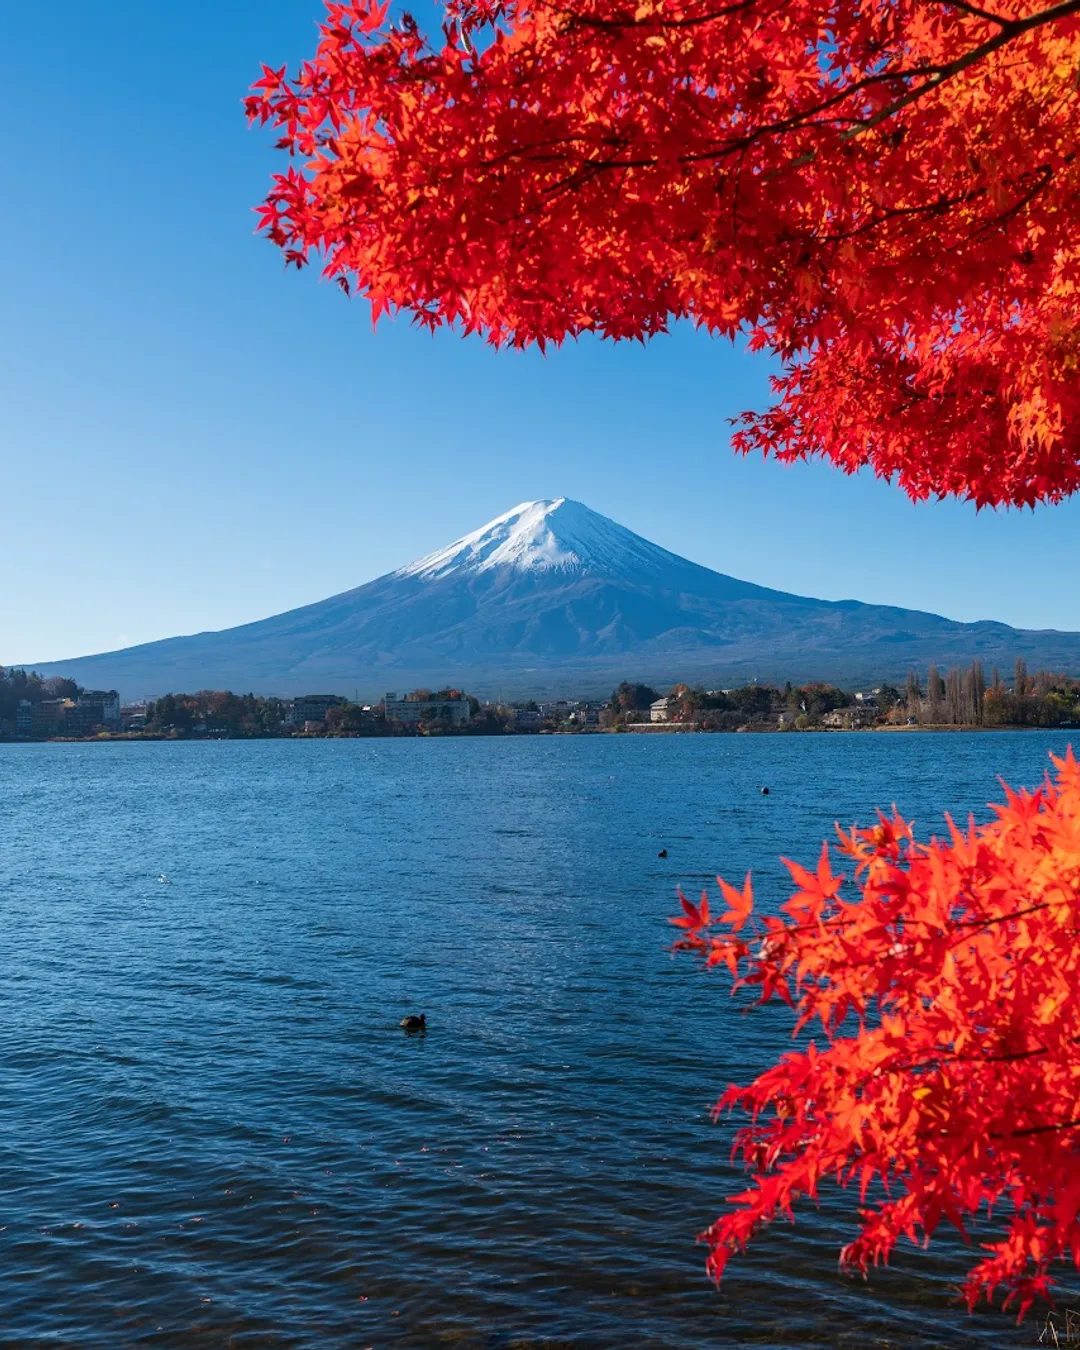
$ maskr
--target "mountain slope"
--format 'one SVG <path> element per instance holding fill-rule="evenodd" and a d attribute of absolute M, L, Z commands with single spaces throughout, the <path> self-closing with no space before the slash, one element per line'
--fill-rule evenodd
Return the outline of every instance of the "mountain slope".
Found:
<path fill-rule="evenodd" d="M 241 627 L 160 641 L 111 653 L 34 666 L 46 673 L 70 675 L 89 687 L 117 687 L 126 698 L 209 687 L 276 693 L 359 690 L 369 698 L 398 685 L 455 683 L 481 694 L 600 691 L 621 677 L 725 683 L 753 678 L 900 679 L 908 668 L 972 660 L 1010 668 L 1016 656 L 1056 669 L 1080 670 L 1080 634 L 1020 631 L 991 621 L 965 625 L 925 612 L 846 601 L 827 602 L 760 587 L 694 564 L 638 536 L 577 502 L 561 499 L 522 504 L 469 535 L 397 571 L 329 599 Z"/>

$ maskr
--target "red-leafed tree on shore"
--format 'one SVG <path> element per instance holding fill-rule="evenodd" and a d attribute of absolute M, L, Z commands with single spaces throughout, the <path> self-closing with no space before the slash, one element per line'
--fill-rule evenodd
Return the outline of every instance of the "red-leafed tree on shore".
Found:
<path fill-rule="evenodd" d="M 1058 499 L 1080 487 L 1080 159 L 1077 148 L 1080 0 L 1039 7 L 1023 0 L 982 5 L 959 0 L 573 0 L 450 0 L 442 39 L 430 44 L 408 17 L 393 23 L 379 0 L 330 3 L 317 51 L 293 79 L 268 67 L 247 104 L 250 117 L 272 123 L 297 162 L 276 180 L 263 211 L 266 233 L 299 265 L 321 250 L 328 274 L 366 294 L 375 313 L 404 308 L 426 324 L 455 323 L 502 343 L 557 342 L 590 329 L 615 338 L 646 337 L 682 317 L 779 355 L 775 407 L 746 417 L 734 441 L 788 459 L 823 454 L 849 472 L 868 463 L 918 497 L 947 492 L 990 504 Z"/>
<path fill-rule="evenodd" d="M 752 1175 L 752 1185 L 705 1234 L 715 1275 L 761 1226 L 831 1180 L 857 1184 L 884 1183 L 886 1198 L 862 1210 L 860 1232 L 842 1254 L 844 1264 L 860 1270 L 887 1259 L 900 1236 L 929 1239 L 943 1218 L 960 1229 L 981 1210 L 998 1209 L 1005 1232 L 969 1274 L 964 1290 L 970 1306 L 1001 1287 L 1022 1312 L 1049 1291 L 1051 1267 L 1064 1257 L 1080 1263 L 1080 770 L 1071 753 L 1057 765 L 1057 778 L 1034 793 L 1009 794 L 993 823 L 923 845 L 899 816 L 840 836 L 840 852 L 854 867 L 856 895 L 832 872 L 826 848 L 814 873 L 788 862 L 797 889 L 779 915 L 756 918 L 749 878 L 743 891 L 720 882 L 727 909 L 718 917 L 684 899 L 679 945 L 731 970 L 737 988 L 754 988 L 763 1002 L 779 996 L 795 1010 L 798 1029 L 813 1025 L 825 1042 L 790 1052 L 748 1086 L 729 1087 L 717 1108 L 740 1107 L 752 1116 L 736 1143 Z"/>
<path fill-rule="evenodd" d="M 251 118 L 274 126 L 294 163 L 276 179 L 261 214 L 265 233 L 299 266 L 321 254 L 327 275 L 368 298 L 375 316 L 402 309 L 430 327 L 449 323 L 501 345 L 555 342 L 584 333 L 642 339 L 683 318 L 771 353 L 781 362 L 772 408 L 744 415 L 733 442 L 790 460 L 822 454 L 848 472 L 868 465 L 916 498 L 950 494 L 993 505 L 1056 501 L 1080 488 L 1080 97 L 1080 0 L 1048 4 L 954 0 L 449 0 L 442 38 L 434 43 L 375 0 L 329 3 L 316 54 L 294 76 L 267 67 L 247 103 Z M 825 857 L 814 875 L 792 867 L 798 888 L 783 917 L 753 921 L 751 892 L 723 888 L 730 909 L 719 921 L 687 902 L 681 942 L 768 997 L 782 996 L 825 1037 L 722 1099 L 753 1116 L 740 1141 L 753 1185 L 709 1232 L 714 1274 L 758 1227 L 830 1178 L 888 1185 L 887 1200 L 868 1211 L 844 1259 L 858 1268 L 887 1257 L 901 1234 L 929 1237 L 943 1217 L 959 1225 L 996 1200 L 1006 1236 L 969 1275 L 969 1302 L 1000 1287 L 1024 1310 L 1047 1289 L 1054 1262 L 1080 1254 L 1080 777 L 1071 757 L 1039 793 L 1010 797 L 995 823 L 940 844 L 917 845 L 899 817 L 843 837 L 861 892 L 847 900 Z"/>

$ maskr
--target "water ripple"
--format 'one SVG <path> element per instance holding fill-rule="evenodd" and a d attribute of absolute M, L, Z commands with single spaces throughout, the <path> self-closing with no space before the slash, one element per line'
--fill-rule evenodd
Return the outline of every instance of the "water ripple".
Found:
<path fill-rule="evenodd" d="M 766 905 L 784 896 L 779 852 L 812 859 L 836 818 L 848 824 L 895 800 L 925 827 L 997 795 L 996 772 L 1031 784 L 1060 737 L 1032 735 L 553 738 L 494 741 L 0 746 L 0 890 L 6 946 L 0 973 L 0 1267 L 1 1345 L 30 1348 L 439 1346 L 502 1350 L 632 1346 L 1030 1347 L 1037 1333 L 995 1313 L 968 1319 L 951 1300 L 966 1254 L 956 1243 L 907 1253 L 867 1285 L 836 1273 L 836 1249 L 851 1231 L 849 1197 L 826 1192 L 819 1207 L 767 1234 L 715 1290 L 693 1239 L 742 1180 L 729 1163 L 730 1125 L 712 1125 L 708 1107 L 728 1081 L 749 1076 L 787 1043 L 788 1024 L 780 1010 L 743 1017 L 722 984 L 667 954 L 674 889 L 753 869 Z M 396 1023 L 405 1011 L 427 1012 L 427 1034 L 406 1037 Z"/>

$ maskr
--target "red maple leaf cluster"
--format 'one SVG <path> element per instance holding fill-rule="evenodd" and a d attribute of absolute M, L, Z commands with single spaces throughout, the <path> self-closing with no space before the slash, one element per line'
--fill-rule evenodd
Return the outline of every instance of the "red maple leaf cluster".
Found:
<path fill-rule="evenodd" d="M 1051 1266 L 1065 1258 L 1080 1268 L 1080 803 L 1080 767 L 1070 751 L 1038 792 L 1007 793 L 991 824 L 960 831 L 949 820 L 949 839 L 920 845 L 899 815 L 840 836 L 839 852 L 854 865 L 857 895 L 831 870 L 827 846 L 814 872 L 787 862 L 797 889 L 778 914 L 756 918 L 749 878 L 742 892 L 720 881 L 728 909 L 718 917 L 684 899 L 677 945 L 731 971 L 736 989 L 755 989 L 761 1002 L 780 997 L 795 1011 L 797 1033 L 815 1024 L 823 1040 L 789 1052 L 747 1086 L 730 1086 L 715 1109 L 740 1108 L 752 1117 L 735 1141 L 753 1182 L 705 1234 L 714 1275 L 764 1225 L 831 1180 L 858 1184 L 863 1201 L 858 1236 L 842 1251 L 842 1263 L 859 1270 L 888 1259 L 900 1236 L 928 1240 L 943 1218 L 960 1230 L 978 1213 L 994 1214 L 1005 1231 L 969 1273 L 964 1290 L 969 1307 L 1001 1288 L 1022 1314 L 1051 1288 Z M 870 1183 L 879 1183 L 884 1198 L 866 1206 Z"/>
<path fill-rule="evenodd" d="M 962 0 L 504 0 L 452 0 L 440 41 L 428 42 L 408 16 L 394 23 L 379 0 L 329 2 L 316 53 L 294 77 L 267 67 L 247 103 L 250 117 L 273 125 L 296 164 L 277 177 L 261 215 L 266 234 L 299 266 L 321 251 L 328 275 L 368 296 L 374 315 L 405 309 L 427 325 L 451 323 L 500 343 L 557 342 L 589 330 L 614 338 L 644 338 L 683 318 L 779 356 L 775 407 L 743 416 L 734 444 L 789 460 L 822 453 L 848 472 L 868 464 L 918 498 L 955 493 L 985 505 L 1059 499 L 1080 487 L 1080 172 L 1077 145 L 1080 0 L 1035 9 L 1021 0 L 985 7 Z"/>

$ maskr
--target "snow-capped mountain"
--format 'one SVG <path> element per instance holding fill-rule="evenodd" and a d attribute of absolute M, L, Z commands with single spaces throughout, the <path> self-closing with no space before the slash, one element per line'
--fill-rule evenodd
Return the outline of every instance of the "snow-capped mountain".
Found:
<path fill-rule="evenodd" d="M 559 498 L 523 503 L 453 543 L 397 571 L 393 576 L 439 579 L 455 574 L 481 573 L 507 567 L 520 571 L 558 571 L 577 574 L 627 575 L 643 569 L 654 572 L 682 564 L 683 560 L 575 501 Z"/>
<path fill-rule="evenodd" d="M 827 602 L 756 586 L 687 561 L 569 498 L 523 503 L 453 543 L 374 581 L 314 604 L 237 628 L 165 640 L 111 653 L 34 666 L 45 673 L 70 675 L 88 687 L 117 687 L 126 698 L 212 687 L 268 693 L 344 692 L 376 697 L 385 689 L 452 683 L 479 694 L 599 693 L 622 677 L 663 684 L 679 679 L 721 685 L 751 679 L 902 679 L 908 667 L 981 660 L 1009 669 L 1016 656 L 1056 669 L 1080 670 L 1080 634 L 1018 630 L 993 622 L 962 624 L 928 613 L 849 601 Z"/>

